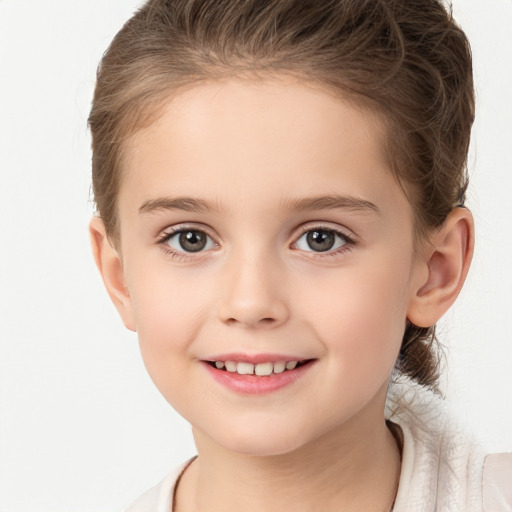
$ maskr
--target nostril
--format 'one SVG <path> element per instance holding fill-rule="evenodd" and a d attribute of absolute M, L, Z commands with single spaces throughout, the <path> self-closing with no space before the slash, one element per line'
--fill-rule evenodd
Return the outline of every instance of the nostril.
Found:
<path fill-rule="evenodd" d="M 240 324 L 265 325 L 269 325 L 274 323 L 277 321 L 275 318 L 267 317 L 257 320 L 253 323 L 254 322 L 242 321 L 237 319 L 233 317 L 226 319 L 227 324 Z"/>
<path fill-rule="evenodd" d="M 285 302 L 278 300 L 265 300 L 262 298 L 258 300 L 236 300 L 232 298 L 219 306 L 219 317 L 224 324 L 234 326 L 256 328 L 273 328 L 287 321 L 289 317 L 289 312 Z"/>

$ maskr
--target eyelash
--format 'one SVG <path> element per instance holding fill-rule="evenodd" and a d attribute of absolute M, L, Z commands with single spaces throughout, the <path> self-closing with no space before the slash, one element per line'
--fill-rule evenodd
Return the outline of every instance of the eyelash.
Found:
<path fill-rule="evenodd" d="M 165 253 L 181 262 L 190 260 L 193 256 L 194 252 L 178 251 L 171 248 L 167 243 L 174 237 L 182 233 L 190 231 L 191 232 L 197 232 L 202 233 L 213 241 L 213 237 L 209 235 L 206 230 L 193 226 L 181 225 L 176 227 L 170 228 L 162 233 L 157 240 L 157 244 L 162 246 Z M 204 251 L 198 251 L 198 255 Z"/>
<path fill-rule="evenodd" d="M 299 240 L 307 233 L 315 231 L 325 231 L 333 233 L 342 239 L 345 243 L 340 247 L 336 249 L 323 252 L 313 251 L 307 251 L 314 259 L 323 258 L 336 257 L 343 253 L 347 252 L 357 245 L 356 239 L 338 228 L 334 228 L 333 226 L 320 223 L 318 224 L 309 225 L 301 227 L 299 234 L 292 245 L 296 245 Z"/>
<path fill-rule="evenodd" d="M 348 235 L 344 232 L 331 226 L 318 224 L 302 227 L 292 246 L 296 246 L 297 242 L 307 233 L 314 231 L 327 231 L 333 233 L 342 239 L 345 243 L 340 247 L 334 250 L 328 250 L 324 252 L 316 251 L 304 251 L 311 254 L 312 258 L 327 258 L 337 256 L 350 250 L 357 245 L 357 241 L 353 237 Z M 167 243 L 170 240 L 181 233 L 189 231 L 202 233 L 212 240 L 214 239 L 203 229 L 192 226 L 180 225 L 163 232 L 157 239 L 157 244 L 162 246 L 165 253 L 176 259 L 180 262 L 187 261 L 194 257 L 193 252 L 177 251 L 171 248 Z M 205 251 L 202 250 L 197 252 L 198 255 Z M 219 245 L 214 242 L 217 247 Z"/>

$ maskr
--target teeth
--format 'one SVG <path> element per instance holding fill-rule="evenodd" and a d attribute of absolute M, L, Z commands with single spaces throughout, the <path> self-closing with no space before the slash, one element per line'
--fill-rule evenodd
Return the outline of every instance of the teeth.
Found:
<path fill-rule="evenodd" d="M 270 363 L 261 363 L 256 365 L 255 368 L 255 374 L 259 376 L 266 376 L 270 375 L 273 371 L 273 364 L 269 362 Z"/>
<path fill-rule="evenodd" d="M 250 375 L 254 373 L 254 365 L 250 363 L 240 362 L 237 365 L 237 373 L 241 375 Z"/>
<path fill-rule="evenodd" d="M 286 366 L 285 362 L 278 362 L 273 364 L 273 372 L 277 374 L 281 373 L 285 370 Z"/>
<path fill-rule="evenodd" d="M 297 367 L 298 361 L 292 361 L 284 362 L 284 361 L 272 363 L 272 362 L 253 364 L 244 362 L 226 361 L 215 361 L 214 365 L 218 369 L 224 369 L 229 372 L 233 373 L 237 373 L 241 375 L 247 375 L 268 376 L 273 373 L 278 374 L 282 373 L 286 370 L 292 370 Z"/>
<path fill-rule="evenodd" d="M 235 373 L 237 370 L 237 363 L 232 361 L 226 361 L 225 364 L 226 369 L 228 372 Z"/>

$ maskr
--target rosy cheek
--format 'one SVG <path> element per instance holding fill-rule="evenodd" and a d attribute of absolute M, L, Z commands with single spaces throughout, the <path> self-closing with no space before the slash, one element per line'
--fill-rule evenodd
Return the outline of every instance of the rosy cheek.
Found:
<path fill-rule="evenodd" d="M 188 280 L 170 279 L 162 279 L 161 275 L 152 280 L 146 275 L 145 279 L 138 281 L 144 283 L 134 292 L 135 314 L 137 322 L 139 336 L 142 350 L 146 347 L 163 355 L 185 348 L 195 337 L 203 311 L 208 308 L 204 306 L 206 299 L 205 294 L 198 293 L 197 284 Z"/>
<path fill-rule="evenodd" d="M 342 270 L 335 276 L 325 280 L 317 282 L 315 287 L 308 287 L 309 293 L 304 290 L 295 292 L 296 297 L 308 297 L 302 303 L 302 313 L 305 318 L 310 318 L 312 323 L 319 331 L 320 338 L 328 340 L 334 338 L 338 340 L 340 349 L 349 350 L 353 347 L 357 351 L 367 344 L 375 343 L 381 338 L 386 339 L 400 337 L 401 324 L 400 319 L 404 312 L 404 307 L 400 295 L 396 293 L 396 283 L 392 276 L 385 272 L 368 275 L 368 273 L 354 274 L 349 274 Z"/>

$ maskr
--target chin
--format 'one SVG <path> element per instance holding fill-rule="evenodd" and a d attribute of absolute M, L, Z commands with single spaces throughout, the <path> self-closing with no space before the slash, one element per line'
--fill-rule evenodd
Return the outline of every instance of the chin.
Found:
<path fill-rule="evenodd" d="M 265 457 L 278 456 L 288 454 L 298 449 L 302 444 L 295 439 L 256 439 L 239 439 L 233 440 L 228 444 L 224 445 L 224 448 L 234 453 L 247 456 L 258 457 Z"/>
<path fill-rule="evenodd" d="M 295 451 L 309 442 L 305 435 L 304 429 L 296 430 L 290 427 L 264 426 L 253 425 L 241 426 L 222 429 L 216 436 L 213 432 L 207 434 L 213 441 L 224 449 L 236 454 L 258 457 L 264 457 L 284 455 Z"/>

